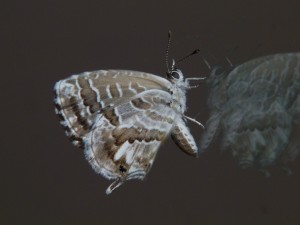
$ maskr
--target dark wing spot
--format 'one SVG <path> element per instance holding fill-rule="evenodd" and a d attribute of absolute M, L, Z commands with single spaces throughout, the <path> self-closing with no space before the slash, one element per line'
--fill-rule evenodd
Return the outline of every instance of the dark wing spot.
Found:
<path fill-rule="evenodd" d="M 127 170 L 124 166 L 120 165 L 119 167 L 119 171 L 123 173 L 126 173 L 127 171 Z"/>

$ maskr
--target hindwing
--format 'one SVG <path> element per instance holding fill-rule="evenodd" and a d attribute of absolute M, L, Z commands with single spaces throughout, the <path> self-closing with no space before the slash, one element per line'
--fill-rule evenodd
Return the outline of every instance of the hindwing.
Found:
<path fill-rule="evenodd" d="M 162 142 L 167 137 L 171 130 L 175 119 L 179 115 L 171 108 L 167 104 L 171 98 L 169 93 L 159 90 L 149 90 L 137 95 L 129 101 L 123 103 L 115 107 L 109 107 L 104 110 L 95 125 L 95 129 L 88 135 L 85 147 L 86 157 L 96 172 L 100 173 L 108 179 L 115 179 L 120 183 L 130 179 L 143 179 L 151 167 L 159 147 Z M 109 194 L 116 186 L 112 185 L 106 190 Z"/>

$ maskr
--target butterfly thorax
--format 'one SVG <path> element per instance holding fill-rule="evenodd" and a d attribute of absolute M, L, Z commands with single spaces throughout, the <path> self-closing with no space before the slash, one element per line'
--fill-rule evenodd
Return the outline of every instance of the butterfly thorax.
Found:
<path fill-rule="evenodd" d="M 182 73 L 179 69 L 177 69 L 167 73 L 167 77 L 168 79 L 172 84 L 172 85 L 169 89 L 171 96 L 172 101 L 170 104 L 171 107 L 181 114 L 183 114 L 186 110 L 186 94 L 187 84 Z"/>
<path fill-rule="evenodd" d="M 171 98 L 172 100 L 170 104 L 171 108 L 175 108 L 174 109 L 181 114 L 183 114 L 186 110 L 186 92 L 184 87 L 184 89 L 180 87 L 179 87 L 175 84 L 171 87 L 170 92 L 172 97 Z"/>

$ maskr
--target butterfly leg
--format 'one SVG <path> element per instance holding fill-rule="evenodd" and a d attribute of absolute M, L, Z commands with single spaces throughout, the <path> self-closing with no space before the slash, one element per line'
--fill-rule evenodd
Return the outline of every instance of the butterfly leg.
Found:
<path fill-rule="evenodd" d="M 186 86 L 191 89 L 191 88 L 195 88 L 199 87 L 199 84 L 193 85 L 191 85 L 191 81 L 202 81 L 206 79 L 206 77 L 196 77 L 192 78 L 186 78 L 185 83 L 186 81 Z"/>
<path fill-rule="evenodd" d="M 183 115 L 184 117 L 185 118 L 195 123 L 200 126 L 204 129 L 205 129 L 205 126 L 201 123 L 194 119 L 185 115 Z"/>

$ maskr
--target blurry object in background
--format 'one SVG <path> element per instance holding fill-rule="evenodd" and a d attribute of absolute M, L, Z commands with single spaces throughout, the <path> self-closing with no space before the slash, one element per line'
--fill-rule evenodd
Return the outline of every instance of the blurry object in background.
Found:
<path fill-rule="evenodd" d="M 221 150 L 230 150 L 240 166 L 244 168 L 255 166 L 261 169 L 276 163 L 282 165 L 296 158 L 300 150 L 300 53 L 287 53 L 285 54 L 278 54 L 257 58 L 242 64 L 236 67 L 228 73 L 214 69 L 208 78 L 207 83 L 209 87 L 209 97 L 208 102 L 210 113 L 206 126 L 206 130 L 201 141 L 202 149 L 207 149 L 218 135 L 221 135 Z"/>

